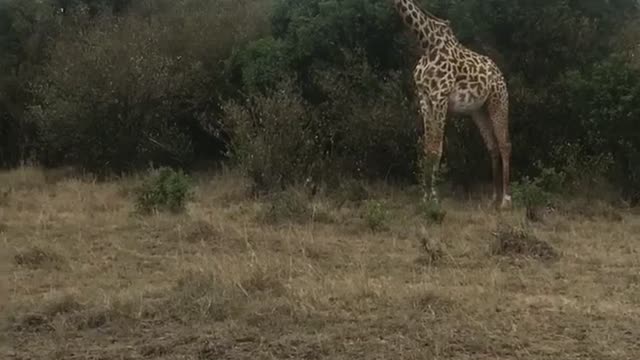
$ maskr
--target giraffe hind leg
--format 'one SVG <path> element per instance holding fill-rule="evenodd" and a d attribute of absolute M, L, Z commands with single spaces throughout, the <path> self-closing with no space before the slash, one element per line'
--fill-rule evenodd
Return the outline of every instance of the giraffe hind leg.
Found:
<path fill-rule="evenodd" d="M 471 117 L 478 129 L 482 137 L 491 159 L 493 191 L 493 196 L 492 201 L 497 206 L 502 199 L 502 174 L 500 153 L 492 124 L 484 108 L 473 113 Z"/>
<path fill-rule="evenodd" d="M 511 153 L 512 149 L 509 131 L 508 113 L 509 109 L 507 96 L 505 90 L 495 93 L 490 97 L 487 108 L 497 142 L 502 162 L 502 195 L 501 208 L 507 208 L 511 206 L 510 173 Z"/>

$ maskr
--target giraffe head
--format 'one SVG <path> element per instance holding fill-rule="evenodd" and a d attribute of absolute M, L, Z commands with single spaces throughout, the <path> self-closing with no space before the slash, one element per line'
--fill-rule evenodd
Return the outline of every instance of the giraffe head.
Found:
<path fill-rule="evenodd" d="M 418 38 L 423 49 L 435 46 L 452 45 L 456 44 L 457 40 L 453 32 L 449 21 L 444 19 L 439 18 L 432 14 L 422 9 L 416 4 L 415 0 L 394 0 L 394 5 L 401 16 L 404 22 L 409 28 Z"/>

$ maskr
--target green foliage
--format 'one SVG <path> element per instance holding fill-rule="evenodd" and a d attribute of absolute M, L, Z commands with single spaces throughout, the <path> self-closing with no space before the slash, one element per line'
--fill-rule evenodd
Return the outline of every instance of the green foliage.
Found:
<path fill-rule="evenodd" d="M 417 138 L 415 113 L 411 112 L 408 100 L 402 90 L 398 74 L 389 74 L 385 77 L 375 73 L 362 57 L 357 55 L 347 55 L 350 66 L 344 70 L 313 69 L 313 79 L 318 89 L 323 95 L 323 101 L 316 105 L 304 99 L 303 94 L 292 81 L 282 81 L 269 95 L 254 90 L 245 102 L 231 101 L 224 106 L 225 114 L 222 120 L 223 126 L 229 136 L 231 154 L 245 171 L 259 192 L 283 188 L 294 183 L 315 182 L 330 182 L 339 174 L 358 177 L 408 176 L 411 172 Z"/>
<path fill-rule="evenodd" d="M 336 167 L 348 175 L 375 178 L 398 176 L 406 178 L 412 174 L 417 139 L 417 113 L 403 90 L 403 85 L 400 74 L 396 72 L 379 74 L 369 65 L 361 52 L 349 53 L 345 50 L 346 70 L 315 69 L 313 78 L 325 100 L 318 105 L 321 122 L 316 125 L 316 135 L 323 139 L 323 146 L 331 157 Z"/>
<path fill-rule="evenodd" d="M 104 169 L 121 171 L 137 167 L 149 161 L 169 158 L 174 162 L 187 164 L 192 152 L 190 140 L 171 114 L 179 111 L 181 97 L 187 89 L 193 87 L 199 74 L 198 64 L 190 64 L 162 52 L 163 34 L 161 30 L 132 17 L 124 20 L 106 18 L 85 35 L 81 41 L 77 41 L 75 34 L 63 35 L 54 48 L 44 76 L 34 90 L 41 103 L 31 108 L 30 116 L 38 126 L 43 143 L 43 153 L 50 162 L 65 160 L 89 170 L 99 172 Z"/>
<path fill-rule="evenodd" d="M 256 94 L 247 99 L 245 104 L 233 101 L 224 105 L 223 125 L 230 137 L 229 145 L 232 157 L 252 182 L 254 191 L 259 192 L 281 190 L 290 185 L 304 182 L 311 177 L 319 160 L 314 137 L 310 125 L 313 120 L 313 114 L 309 112 L 306 104 L 290 82 L 286 82 L 270 95 Z"/>
<path fill-rule="evenodd" d="M 185 210 L 185 204 L 193 197 L 192 183 L 188 176 L 181 171 L 177 171 L 170 168 L 163 167 L 152 171 L 148 174 L 143 183 L 136 191 L 136 207 L 139 212 L 146 214 L 155 211 L 169 211 L 174 213 L 178 213 Z"/>
<path fill-rule="evenodd" d="M 539 215 L 540 209 L 549 204 L 551 198 L 551 194 L 541 186 L 543 181 L 542 178 L 538 178 L 530 179 L 529 177 L 525 177 L 514 184 L 512 187 L 514 201 L 516 204 L 525 208 L 527 219 L 535 221 L 539 219 Z"/>
<path fill-rule="evenodd" d="M 369 191 L 363 182 L 354 179 L 350 179 L 345 181 L 340 182 L 337 192 L 339 199 L 341 205 L 346 202 L 350 202 L 357 203 L 370 199 L 370 193 Z"/>
<path fill-rule="evenodd" d="M 288 71 L 288 63 L 290 61 L 286 55 L 283 42 L 272 38 L 264 38 L 251 43 L 237 54 L 234 59 L 234 66 L 239 68 L 241 73 L 242 84 L 248 91 L 255 92 L 273 88 L 286 79 Z"/>
<path fill-rule="evenodd" d="M 106 173 L 137 169 L 150 163 L 188 166 L 223 153 L 221 143 L 254 183 L 256 190 L 273 191 L 298 183 L 317 185 L 336 183 L 341 178 L 419 181 L 420 151 L 416 151 L 421 127 L 413 91 L 412 68 L 418 57 L 412 35 L 404 27 L 389 0 L 152 0 L 148 1 L 112 0 L 37 1 L 3 0 L 0 9 L 0 165 L 12 166 L 31 158 L 52 166 L 73 164 L 94 172 Z M 424 0 L 419 2 L 437 16 L 449 19 L 462 44 L 494 58 L 509 80 L 514 179 L 538 176 L 541 189 L 593 189 L 594 184 L 611 181 L 632 201 L 640 201 L 640 137 L 638 133 L 640 86 L 638 3 L 634 0 L 543 0 L 539 1 L 481 0 Z M 457 119 L 448 125 L 444 153 L 445 179 L 470 189 L 476 182 L 490 180 L 490 160 L 474 125 Z"/>
<path fill-rule="evenodd" d="M 420 215 L 424 217 L 428 222 L 435 224 L 441 224 L 444 220 L 446 216 L 446 210 L 444 210 L 440 204 L 433 201 L 427 201 L 425 202 L 421 202 L 418 206 L 418 210 Z"/>
<path fill-rule="evenodd" d="M 400 55 L 405 52 L 407 38 L 402 36 L 400 24 L 388 0 L 301 0 L 278 0 L 276 4 L 272 20 L 274 36 L 284 42 L 288 50 L 288 55 L 300 72 L 305 72 L 311 65 L 321 63 L 337 64 L 343 59 L 342 54 L 343 49 L 352 50 L 363 48 L 369 63 L 389 68 L 396 67 L 405 61 Z"/>
<path fill-rule="evenodd" d="M 389 213 L 384 204 L 381 202 L 373 200 L 370 200 L 365 203 L 363 211 L 363 217 L 367 227 L 373 231 L 379 231 L 384 230 L 388 228 Z"/>
<path fill-rule="evenodd" d="M 554 168 L 544 168 L 539 165 L 540 169 L 541 167 L 540 175 L 536 178 L 539 186 L 546 191 L 550 193 L 561 193 L 566 184 L 567 178 L 565 171 L 559 171 Z"/>

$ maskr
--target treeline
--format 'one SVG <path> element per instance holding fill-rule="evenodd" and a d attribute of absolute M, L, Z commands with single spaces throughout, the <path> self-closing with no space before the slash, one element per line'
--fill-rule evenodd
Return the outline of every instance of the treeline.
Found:
<path fill-rule="evenodd" d="M 412 37 L 406 33 L 389 0 L 0 0 L 0 163 L 7 168 L 29 160 L 48 166 L 72 165 L 101 174 L 135 170 L 151 163 L 192 168 L 204 161 L 225 160 L 240 165 L 258 189 L 268 190 L 302 182 L 329 186 L 350 177 L 415 180 L 421 129 L 410 76 L 418 54 Z M 463 44 L 493 57 L 508 77 L 511 99 L 511 124 L 515 179 L 551 172 L 561 175 L 566 185 L 607 180 L 631 200 L 640 198 L 640 25 L 636 0 L 433 0 L 420 2 L 434 13 L 449 19 Z M 453 120 L 447 128 L 444 177 L 467 188 L 490 177 L 488 157 L 473 123 Z"/>

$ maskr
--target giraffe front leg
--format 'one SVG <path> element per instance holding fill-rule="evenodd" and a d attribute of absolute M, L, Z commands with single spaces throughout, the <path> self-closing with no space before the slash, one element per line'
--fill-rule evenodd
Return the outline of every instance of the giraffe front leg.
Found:
<path fill-rule="evenodd" d="M 437 188 L 440 163 L 443 150 L 444 130 L 447 108 L 447 104 L 446 99 L 435 102 L 431 101 L 427 98 L 421 99 L 424 128 L 424 138 L 423 142 L 424 156 L 422 160 L 421 172 L 423 189 L 423 201 L 430 202 L 439 203 L 439 198 Z"/>
<path fill-rule="evenodd" d="M 424 203 L 428 203 L 432 202 L 438 205 L 439 199 L 437 188 L 438 178 L 438 172 L 439 168 L 438 164 L 439 160 L 436 154 L 428 152 L 425 145 L 424 148 L 424 152 L 420 167 L 421 183 L 423 195 L 422 199 Z"/>

